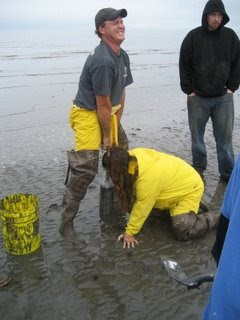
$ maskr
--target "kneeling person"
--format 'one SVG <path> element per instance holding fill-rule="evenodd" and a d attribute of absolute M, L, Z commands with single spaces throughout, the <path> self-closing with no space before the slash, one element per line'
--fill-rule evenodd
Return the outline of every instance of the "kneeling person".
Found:
<path fill-rule="evenodd" d="M 108 170 L 116 189 L 123 209 L 130 213 L 130 215 L 125 232 L 118 237 L 119 240 L 123 240 L 123 247 L 133 247 L 137 242 L 134 236 L 139 232 L 150 213 L 153 208 L 164 209 L 169 209 L 174 233 L 177 239 L 184 241 L 198 238 L 204 235 L 206 231 L 214 227 L 218 223 L 219 214 L 216 215 L 208 213 L 198 214 L 199 206 L 204 190 L 204 186 L 201 177 L 194 168 L 181 159 L 177 157 L 151 149 L 141 148 L 132 149 L 127 151 L 119 147 L 114 147 L 104 154 L 103 161 L 103 166 Z"/>

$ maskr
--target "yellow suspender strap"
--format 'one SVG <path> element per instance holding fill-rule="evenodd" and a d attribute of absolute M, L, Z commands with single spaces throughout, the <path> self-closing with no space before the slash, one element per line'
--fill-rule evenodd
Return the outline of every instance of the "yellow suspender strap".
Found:
<path fill-rule="evenodd" d="M 111 145 L 115 145 L 118 146 L 118 122 L 116 112 L 121 108 L 121 104 L 118 105 L 114 106 L 113 105 L 111 112 L 111 135 L 110 137 L 111 141 Z"/>

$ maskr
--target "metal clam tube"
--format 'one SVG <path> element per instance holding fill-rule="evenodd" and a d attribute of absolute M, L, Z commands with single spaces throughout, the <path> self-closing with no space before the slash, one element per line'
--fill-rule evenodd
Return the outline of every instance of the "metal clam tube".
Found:
<path fill-rule="evenodd" d="M 113 208 L 113 198 L 114 196 L 113 183 L 109 175 L 109 173 L 107 169 L 106 172 L 105 179 L 100 185 L 100 204 L 99 208 L 100 214 L 105 215 L 111 215 Z"/>

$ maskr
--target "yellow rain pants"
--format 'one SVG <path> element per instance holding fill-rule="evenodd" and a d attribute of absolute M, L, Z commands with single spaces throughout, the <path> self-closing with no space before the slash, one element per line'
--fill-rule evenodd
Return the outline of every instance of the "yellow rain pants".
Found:
<path fill-rule="evenodd" d="M 92 111 L 73 105 L 70 110 L 69 121 L 70 125 L 74 132 L 75 146 L 74 151 L 87 150 L 99 150 L 101 146 L 102 138 L 102 134 L 100 124 L 98 118 L 97 111 L 95 110 Z M 111 118 L 111 144 L 118 145 L 118 124 L 116 112 L 121 108 L 121 104 L 112 107 Z"/>

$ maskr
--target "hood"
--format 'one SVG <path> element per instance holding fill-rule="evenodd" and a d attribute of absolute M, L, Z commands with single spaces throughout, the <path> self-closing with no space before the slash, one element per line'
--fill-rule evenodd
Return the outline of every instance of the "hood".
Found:
<path fill-rule="evenodd" d="M 160 158 L 162 157 L 162 153 L 159 152 L 153 149 L 143 148 L 139 147 L 141 148 L 137 148 L 130 150 L 128 150 L 129 155 L 131 156 L 135 156 L 137 159 L 138 166 L 138 170 L 139 176 L 140 176 L 150 168 L 151 168 L 156 161 Z"/>
<path fill-rule="evenodd" d="M 229 22 L 230 19 L 225 10 L 225 8 L 223 2 L 220 0 L 210 0 L 206 3 L 202 16 L 202 26 L 207 29 L 207 14 L 214 12 L 219 12 L 223 14 L 223 19 L 221 25 L 218 27 L 220 28 L 222 27 Z"/>

